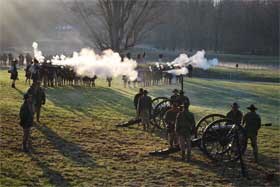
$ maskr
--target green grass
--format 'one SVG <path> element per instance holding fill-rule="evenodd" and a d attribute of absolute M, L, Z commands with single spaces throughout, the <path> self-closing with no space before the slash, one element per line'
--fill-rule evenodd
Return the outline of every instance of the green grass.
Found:
<path fill-rule="evenodd" d="M 242 112 L 246 112 L 245 107 L 252 103 L 256 104 L 264 123 L 272 122 L 274 127 L 265 127 L 261 129 L 259 134 L 260 164 L 256 165 L 253 161 L 250 147 L 245 159 L 249 174 L 255 180 L 249 180 L 239 177 L 240 168 L 228 169 L 222 176 L 221 168 L 210 161 L 196 147 L 192 153 L 193 163 L 181 163 L 179 154 L 175 154 L 168 157 L 149 157 L 147 152 L 167 147 L 166 140 L 159 137 L 157 133 L 143 132 L 141 127 L 135 126 L 128 128 L 116 128 L 115 125 L 122 121 L 132 118 L 135 114 L 132 102 L 133 96 L 138 89 L 123 89 L 120 79 L 113 81 L 113 88 L 108 88 L 105 81 L 98 80 L 96 88 L 75 87 L 55 88 L 47 88 L 47 101 L 42 111 L 41 124 L 36 125 L 32 131 L 32 141 L 33 149 L 30 154 L 26 154 L 21 151 L 22 130 L 18 124 L 18 116 L 19 108 L 22 102 L 22 95 L 29 87 L 23 83 L 23 71 L 19 73 L 20 79 L 17 83 L 17 89 L 10 88 L 7 70 L 0 70 L 0 113 L 1 117 L 0 126 L 0 143 L 1 148 L 0 155 L 0 186 L 135 186 L 230 186 L 279 186 L 279 158 L 280 154 L 279 129 L 279 84 L 273 83 L 234 82 L 219 80 L 201 79 L 195 78 L 185 80 L 185 91 L 190 98 L 192 104 L 191 109 L 195 114 L 197 120 L 204 115 L 212 113 L 226 113 L 230 108 L 230 104 L 235 101 L 240 103 Z M 148 87 L 151 96 L 169 96 L 171 91 L 175 86 Z M 275 176 L 272 181 L 266 180 L 266 175 L 272 172 Z"/>

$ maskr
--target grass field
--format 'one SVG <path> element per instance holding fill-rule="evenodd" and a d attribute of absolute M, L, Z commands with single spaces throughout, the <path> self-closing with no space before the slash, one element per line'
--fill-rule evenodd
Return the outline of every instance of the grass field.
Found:
<path fill-rule="evenodd" d="M 214 113 L 224 113 L 229 110 L 232 102 L 237 101 L 241 106 L 241 111 L 246 112 L 245 107 L 252 103 L 256 104 L 264 123 L 273 123 L 273 127 L 264 127 L 260 130 L 259 139 L 260 165 L 254 164 L 250 147 L 245 156 L 246 165 L 249 172 L 250 179 L 241 178 L 239 167 L 229 167 L 222 173 L 222 167 L 210 161 L 196 147 L 192 153 L 193 162 L 187 163 L 180 161 L 180 155 L 176 154 L 165 157 L 149 157 L 148 152 L 168 146 L 166 140 L 160 137 L 157 132 L 153 133 L 143 132 L 141 127 L 135 126 L 128 128 L 116 128 L 115 125 L 133 117 L 135 112 L 132 103 L 133 95 L 137 92 L 137 88 L 133 89 L 124 89 L 120 80 L 113 80 L 113 87 L 109 89 L 104 81 L 98 79 L 96 88 L 75 87 L 53 88 L 46 89 L 47 97 L 47 104 L 43 107 L 41 123 L 34 126 L 32 133 L 32 151 L 28 154 L 22 153 L 21 148 L 22 131 L 18 123 L 18 116 L 19 108 L 22 102 L 22 95 L 29 87 L 23 83 L 23 72 L 20 70 L 20 79 L 17 84 L 17 89 L 11 89 L 7 70 L 0 70 L 0 113 L 1 117 L 0 134 L 1 151 L 0 156 L 1 163 L 0 167 L 0 186 L 135 186 L 279 186 L 279 179 L 280 175 L 279 168 L 280 147 L 279 132 L 279 114 L 280 88 L 279 83 L 235 82 L 232 81 L 194 78 L 185 80 L 185 90 L 191 101 L 191 109 L 195 114 L 196 120 L 207 114 Z M 148 87 L 151 96 L 169 96 L 171 91 L 175 86 Z"/>

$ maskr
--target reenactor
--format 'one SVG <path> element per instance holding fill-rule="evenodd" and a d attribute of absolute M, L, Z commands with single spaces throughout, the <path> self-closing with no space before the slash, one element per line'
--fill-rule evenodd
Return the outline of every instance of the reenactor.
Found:
<path fill-rule="evenodd" d="M 152 108 L 152 101 L 151 97 L 148 96 L 148 91 L 144 89 L 143 94 L 139 99 L 139 102 L 137 106 L 137 116 L 139 116 L 143 125 L 143 129 L 146 130 L 148 130 L 149 129 L 150 119 Z"/>
<path fill-rule="evenodd" d="M 176 138 L 175 131 L 175 127 L 176 117 L 180 111 L 178 107 L 179 105 L 178 101 L 174 101 L 171 109 L 169 109 L 166 113 L 165 118 L 165 122 L 167 125 L 168 140 L 169 146 L 170 149 L 174 148 L 177 143 Z"/>
<path fill-rule="evenodd" d="M 139 99 L 143 94 L 143 90 L 144 92 L 143 88 L 140 88 L 138 93 L 135 95 L 134 100 L 134 104 L 136 111 L 138 106 L 139 100 Z"/>
<path fill-rule="evenodd" d="M 33 64 L 30 69 L 31 73 L 31 79 L 34 81 L 32 82 L 37 82 L 40 78 L 40 71 L 39 62 L 38 60 L 34 58 L 34 60 Z"/>
<path fill-rule="evenodd" d="M 9 71 L 7 71 L 11 74 L 10 77 L 11 81 L 12 79 L 12 83 L 11 87 L 14 88 L 15 88 L 15 83 L 17 79 L 18 81 L 18 77 L 17 64 L 17 60 L 13 60 L 15 61 L 12 61 L 12 63 Z"/>
<path fill-rule="evenodd" d="M 31 63 L 27 63 L 26 66 L 25 71 L 25 75 L 26 79 L 25 82 L 26 84 L 28 80 L 29 81 L 29 85 L 30 85 L 31 73 L 31 67 L 33 62 L 31 60 Z"/>
<path fill-rule="evenodd" d="M 37 122 L 40 122 L 40 114 L 42 105 L 44 105 L 46 100 L 46 97 L 44 89 L 40 86 L 41 82 L 39 81 L 35 82 L 33 82 L 33 83 L 29 89 L 28 89 L 27 93 L 32 95 L 32 102 L 34 110 L 34 113 L 36 113 L 36 118 Z"/>
<path fill-rule="evenodd" d="M 192 77 L 193 67 L 190 63 L 187 67 L 188 71 L 188 77 L 192 78 L 190 77 Z"/>
<path fill-rule="evenodd" d="M 30 54 L 28 52 L 25 57 L 27 66 L 28 64 L 32 64 L 32 58 Z"/>
<path fill-rule="evenodd" d="M 189 110 L 189 105 L 188 103 L 184 103 L 183 107 L 183 111 L 179 112 L 179 113 L 176 118 L 175 129 L 176 135 L 178 136 L 180 148 L 181 150 L 182 159 L 184 162 L 185 158 L 185 151 L 187 148 L 187 161 L 189 162 L 191 158 L 191 136 L 193 131 L 195 127 L 195 119 L 193 113 L 192 114 Z"/>
<path fill-rule="evenodd" d="M 246 132 L 247 139 L 250 139 L 252 148 L 253 148 L 253 152 L 255 160 L 258 164 L 258 149 L 257 140 L 258 130 L 260 129 L 261 125 L 261 119 L 260 117 L 256 112 L 257 109 L 253 104 L 246 108 L 251 111 L 247 113 L 243 116 L 242 126 L 243 124 Z"/>
<path fill-rule="evenodd" d="M 18 58 L 19 60 L 19 65 L 22 66 L 24 65 L 24 58 L 23 54 L 20 54 Z"/>
<path fill-rule="evenodd" d="M 124 86 L 125 89 L 127 86 L 128 81 L 128 77 L 125 75 L 123 75 L 122 78 Z"/>
<path fill-rule="evenodd" d="M 3 56 L 3 61 L 4 65 L 8 65 L 7 64 L 8 57 L 6 53 L 4 53 Z"/>
<path fill-rule="evenodd" d="M 12 64 L 13 60 L 14 62 L 14 57 L 12 53 L 9 53 L 8 56 L 8 61 L 9 65 Z"/>
<path fill-rule="evenodd" d="M 189 106 L 190 104 L 190 102 L 188 97 L 184 95 L 184 91 L 182 90 L 180 90 L 178 98 L 179 105 L 184 105 L 182 104 L 187 103 Z"/>
<path fill-rule="evenodd" d="M 179 91 L 176 89 L 175 89 L 171 92 L 173 92 L 173 94 L 170 98 L 171 102 L 171 105 L 173 105 L 173 102 L 178 100 L 179 98 L 179 94 L 178 96 Z"/>
<path fill-rule="evenodd" d="M 112 77 L 107 77 L 106 79 L 108 83 L 108 86 L 111 87 Z"/>
<path fill-rule="evenodd" d="M 23 140 L 22 145 L 24 153 L 29 151 L 30 143 L 29 138 L 30 140 L 30 130 L 33 124 L 33 120 L 34 112 L 32 102 L 32 95 L 31 95 L 27 93 L 25 94 L 24 95 L 24 102 L 21 106 L 19 116 L 20 114 L 20 125 L 23 129 Z"/>
<path fill-rule="evenodd" d="M 241 125 L 241 123 L 243 115 L 241 111 L 239 110 L 239 106 L 235 101 L 231 106 L 231 111 L 229 111 L 226 115 L 227 118 L 233 121 L 233 124 Z"/>

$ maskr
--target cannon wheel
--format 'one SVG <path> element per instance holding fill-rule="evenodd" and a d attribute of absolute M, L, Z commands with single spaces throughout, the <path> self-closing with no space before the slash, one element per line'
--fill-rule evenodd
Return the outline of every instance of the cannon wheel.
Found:
<path fill-rule="evenodd" d="M 166 113 L 169 108 L 170 110 L 170 99 L 166 99 L 158 103 L 155 107 L 153 111 L 153 116 L 152 123 L 154 123 L 154 125 L 160 129 L 165 129 L 166 127 L 164 120 L 165 113 Z"/>
<path fill-rule="evenodd" d="M 195 137 L 196 138 L 201 138 L 205 129 L 206 129 L 206 127 L 216 120 L 225 118 L 225 116 L 221 114 L 211 114 L 209 115 L 208 115 L 204 117 L 199 120 L 196 126 Z"/>
<path fill-rule="evenodd" d="M 167 97 L 157 97 L 153 99 L 152 100 L 152 107 L 154 110 L 156 106 L 161 102 L 168 99 Z"/>
<path fill-rule="evenodd" d="M 247 140 L 245 131 L 243 127 L 239 125 L 231 125 L 234 123 L 230 120 L 225 118 L 224 119 L 220 119 L 213 122 L 209 125 L 207 127 L 204 132 L 202 136 L 202 141 L 201 141 L 203 148 L 205 154 L 211 159 L 215 161 L 222 161 L 226 162 L 231 161 L 235 161 L 239 159 L 240 157 L 239 151 L 237 145 L 238 141 L 239 142 L 241 153 L 243 155 L 246 150 L 247 144 Z M 236 137 L 235 133 L 237 133 Z"/>

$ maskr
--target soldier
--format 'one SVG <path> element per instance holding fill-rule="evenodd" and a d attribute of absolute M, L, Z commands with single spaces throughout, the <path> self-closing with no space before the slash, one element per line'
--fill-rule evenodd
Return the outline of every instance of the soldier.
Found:
<path fill-rule="evenodd" d="M 41 84 L 39 80 L 38 82 L 33 82 L 33 83 L 29 89 L 28 89 L 27 93 L 32 95 L 33 97 L 32 101 L 34 110 L 34 113 L 36 113 L 36 121 L 39 122 L 40 122 L 40 113 L 42 105 L 44 105 L 46 100 L 45 92 L 43 88 L 39 85 Z"/>
<path fill-rule="evenodd" d="M 140 88 L 138 93 L 135 95 L 134 100 L 134 104 L 136 111 L 137 109 L 137 107 L 139 102 L 139 98 L 143 95 L 143 90 L 144 92 L 143 88 Z"/>
<path fill-rule="evenodd" d="M 171 103 L 172 106 L 173 102 L 178 100 L 179 96 L 178 93 L 180 92 L 176 89 L 173 90 L 173 95 L 170 97 Z"/>
<path fill-rule="evenodd" d="M 176 118 L 175 129 L 176 135 L 178 136 L 180 148 L 181 149 L 182 159 L 184 162 L 185 158 L 185 150 L 187 147 L 187 161 L 189 162 L 191 158 L 191 135 L 195 127 L 195 121 L 193 113 L 192 114 L 189 110 L 189 105 L 188 103 L 184 103 L 183 107 L 184 107 L 182 112 L 179 113 Z"/>
<path fill-rule="evenodd" d="M 190 63 L 187 67 L 188 71 L 188 77 L 192 78 L 190 77 L 192 77 L 193 67 Z"/>
<path fill-rule="evenodd" d="M 106 79 L 108 83 L 108 86 L 111 87 L 112 77 L 107 77 Z"/>
<path fill-rule="evenodd" d="M 30 141 L 29 143 L 30 134 L 30 128 L 32 127 L 33 123 L 33 111 L 32 99 L 32 95 L 26 93 L 25 95 L 24 93 L 24 102 L 21 107 L 20 110 L 20 125 L 23 129 L 23 141 L 22 143 L 24 153 L 29 151 Z M 28 145 L 29 144 L 29 147 Z"/>
<path fill-rule="evenodd" d="M 169 145 L 170 149 L 173 148 L 174 148 L 175 144 L 177 143 L 175 133 L 175 127 L 176 117 L 179 111 L 178 105 L 178 101 L 174 101 L 171 109 L 169 109 L 166 113 L 165 118 L 165 122 L 167 125 L 167 129 Z"/>
<path fill-rule="evenodd" d="M 239 106 L 235 101 L 231 106 L 231 108 L 232 106 L 231 111 L 229 111 L 226 115 L 227 118 L 233 121 L 234 124 L 240 125 L 242 120 L 243 115 L 241 111 L 239 110 Z"/>
<path fill-rule="evenodd" d="M 250 110 L 250 112 L 246 113 L 243 118 L 242 125 L 246 124 L 245 125 L 244 128 L 245 128 L 247 139 L 250 139 L 253 150 L 254 157 L 256 162 L 258 162 L 258 149 L 257 140 L 258 130 L 260 129 L 261 125 L 261 119 L 260 117 L 256 112 L 257 109 L 253 104 L 246 108 Z"/>
<path fill-rule="evenodd" d="M 177 98 L 179 103 L 179 105 L 184 105 L 182 104 L 187 103 L 189 106 L 190 104 L 190 102 L 188 97 L 184 95 L 184 91 L 182 90 L 180 90 L 179 95 Z"/>
<path fill-rule="evenodd" d="M 26 65 L 25 72 L 25 76 L 26 78 L 25 83 L 26 85 L 27 81 L 29 81 L 29 85 L 30 85 L 31 73 L 32 60 L 31 63 L 27 63 Z"/>
<path fill-rule="evenodd" d="M 12 80 L 12 84 L 11 87 L 14 88 L 15 88 L 15 83 L 17 79 L 18 81 L 18 77 L 17 64 L 17 60 L 14 60 L 14 62 L 13 60 L 9 71 L 7 71 L 11 74 L 10 79 Z"/>
<path fill-rule="evenodd" d="M 20 54 L 18 58 L 19 60 L 19 65 L 22 66 L 23 66 L 24 62 L 24 58 L 23 54 Z"/>
<path fill-rule="evenodd" d="M 38 81 L 40 77 L 40 71 L 39 62 L 38 60 L 34 58 L 34 62 L 30 69 L 31 73 L 31 78 L 33 81 L 34 82 Z"/>
<path fill-rule="evenodd" d="M 150 118 L 152 107 L 152 101 L 151 97 L 147 96 L 148 92 L 149 91 L 145 90 L 144 89 L 143 94 L 139 99 L 139 102 L 137 106 L 137 113 L 140 118 L 143 125 L 143 129 L 146 130 L 150 129 L 149 128 Z"/>

